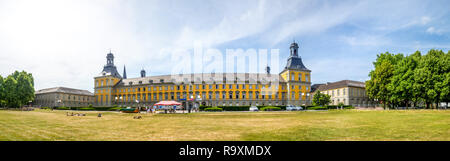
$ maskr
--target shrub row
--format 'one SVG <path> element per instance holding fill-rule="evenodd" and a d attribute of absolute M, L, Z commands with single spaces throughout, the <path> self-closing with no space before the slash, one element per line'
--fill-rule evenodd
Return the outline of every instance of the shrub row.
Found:
<path fill-rule="evenodd" d="M 305 108 L 308 110 L 327 110 L 329 109 L 325 106 L 311 106 L 309 107 Z"/>
<path fill-rule="evenodd" d="M 219 111 L 223 111 L 223 109 L 222 108 L 214 107 L 210 107 L 208 108 L 204 108 L 204 111 L 209 111 L 214 112 Z"/>
<path fill-rule="evenodd" d="M 328 109 L 338 109 L 339 108 L 340 110 L 341 106 L 337 105 L 330 105 L 326 106 L 327 108 Z M 344 109 L 354 109 L 354 107 L 350 105 L 346 105 L 342 106 Z"/>
<path fill-rule="evenodd" d="M 72 110 L 89 111 L 117 111 L 121 109 L 121 107 L 56 107 L 52 109 L 58 110 Z M 41 109 L 51 109 L 50 107 L 41 107 Z"/>
<path fill-rule="evenodd" d="M 249 111 L 250 106 L 217 106 L 223 109 L 225 111 Z M 200 111 L 204 111 L 206 108 L 210 108 L 213 106 L 201 106 L 199 107 Z M 273 107 L 277 107 L 281 109 L 282 110 L 286 110 L 286 106 L 270 106 Z M 262 110 L 261 108 L 267 107 L 269 106 L 258 106 L 256 107 L 260 110 Z"/>
<path fill-rule="evenodd" d="M 278 107 L 282 110 L 286 110 L 286 106 L 285 105 L 283 106 L 269 106 L 272 107 Z M 263 110 L 261 109 L 265 107 L 270 107 L 268 106 L 257 106 L 259 110 Z"/>
<path fill-rule="evenodd" d="M 337 109 L 339 108 L 340 110 L 340 106 L 336 105 L 331 105 L 327 106 L 307 106 L 307 110 L 324 110 L 333 109 Z M 343 105 L 345 106 L 341 106 L 345 109 L 354 109 L 354 107 L 350 105 Z"/>
<path fill-rule="evenodd" d="M 259 109 L 262 111 L 278 111 L 283 110 L 279 107 L 271 106 L 266 106 L 268 107 L 263 107 Z"/>
<path fill-rule="evenodd" d="M 249 111 L 250 106 L 220 106 L 217 108 L 222 108 L 223 111 Z M 207 109 L 205 108 L 214 108 L 211 106 L 201 106 L 200 105 L 199 110 L 204 111 Z"/>

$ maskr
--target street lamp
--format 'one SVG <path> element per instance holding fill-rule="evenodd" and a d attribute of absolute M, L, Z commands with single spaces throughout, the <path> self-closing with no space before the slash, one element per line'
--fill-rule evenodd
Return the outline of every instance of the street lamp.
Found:
<path fill-rule="evenodd" d="M 188 113 L 191 113 L 191 109 L 192 105 L 191 105 L 193 102 L 194 97 L 192 94 L 190 97 L 191 104 L 189 104 L 188 109 Z"/>

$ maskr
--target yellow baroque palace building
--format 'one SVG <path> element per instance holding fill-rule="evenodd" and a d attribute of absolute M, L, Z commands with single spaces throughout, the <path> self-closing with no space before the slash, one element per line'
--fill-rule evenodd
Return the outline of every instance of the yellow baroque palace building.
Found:
<path fill-rule="evenodd" d="M 146 76 L 144 70 L 141 71 L 141 77 L 137 78 L 127 78 L 125 67 L 122 77 L 118 72 L 114 62 L 114 57 L 111 52 L 107 54 L 107 62 L 99 76 L 94 77 L 95 87 L 95 98 L 96 106 L 151 106 L 156 103 L 163 100 L 173 100 L 181 102 L 184 107 L 196 105 L 217 106 L 247 106 L 251 105 L 262 106 L 273 106 L 294 105 L 298 106 L 311 104 L 311 70 L 307 69 L 304 65 L 301 58 L 298 54 L 298 44 L 293 42 L 290 47 L 290 54 L 285 67 L 279 74 L 270 74 L 270 68 L 266 67 L 266 73 L 211 73 Z"/>

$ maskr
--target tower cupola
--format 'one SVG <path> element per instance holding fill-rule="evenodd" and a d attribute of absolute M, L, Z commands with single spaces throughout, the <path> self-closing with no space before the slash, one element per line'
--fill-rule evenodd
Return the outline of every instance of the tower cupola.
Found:
<path fill-rule="evenodd" d="M 291 43 L 290 48 L 290 56 L 293 57 L 298 57 L 298 48 L 299 48 L 298 44 L 294 41 L 295 42 Z"/>
<path fill-rule="evenodd" d="M 142 77 L 146 77 L 146 72 L 143 68 L 140 73 L 141 73 L 141 77 L 144 78 Z"/>

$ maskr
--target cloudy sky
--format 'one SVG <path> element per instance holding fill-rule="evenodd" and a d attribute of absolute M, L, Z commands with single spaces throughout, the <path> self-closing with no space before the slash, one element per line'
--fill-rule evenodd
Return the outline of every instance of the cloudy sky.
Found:
<path fill-rule="evenodd" d="M 121 73 L 126 64 L 128 77 L 138 77 L 140 69 L 145 68 L 148 75 L 170 74 L 175 62 L 161 50 L 179 48 L 191 50 L 196 42 L 201 42 L 205 48 L 216 48 L 223 52 L 227 49 L 280 49 L 280 69 L 284 66 L 289 55 L 289 45 L 294 39 L 300 44 L 299 54 L 307 68 L 312 69 L 312 83 L 322 83 L 347 79 L 363 81 L 368 79 L 368 72 L 373 68 L 371 63 L 380 52 L 387 52 L 410 54 L 417 50 L 424 52 L 432 48 L 450 51 L 450 0 L 434 0 L 430 1 L 416 0 L 357 1 L 287 0 L 249 1 L 217 0 L 213 1 L 199 0 L 155 1 L 145 0 L 0 0 L 0 75 L 5 76 L 16 70 L 23 70 L 33 73 L 35 80 L 35 88 L 39 89 L 58 86 L 77 88 L 93 91 L 93 77 L 98 75 L 106 62 L 105 58 L 110 48 L 116 57 L 115 63 Z"/>

